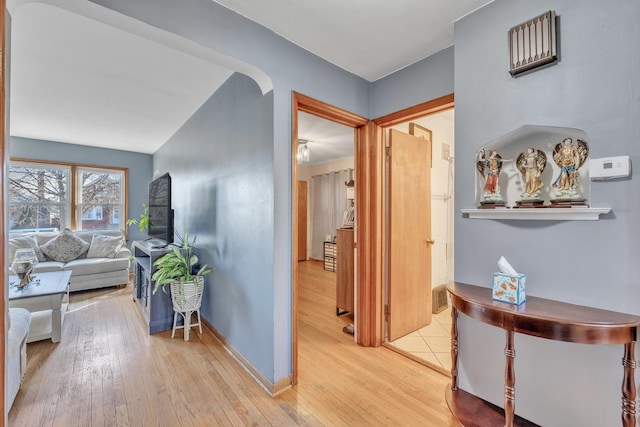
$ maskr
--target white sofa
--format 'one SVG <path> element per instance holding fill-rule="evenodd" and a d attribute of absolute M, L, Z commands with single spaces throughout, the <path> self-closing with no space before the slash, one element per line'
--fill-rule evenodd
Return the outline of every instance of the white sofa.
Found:
<path fill-rule="evenodd" d="M 10 409 L 18 392 L 26 370 L 26 347 L 31 318 L 30 312 L 23 308 L 10 308 L 8 311 L 8 330 L 6 342 L 7 349 L 6 370 L 7 375 L 6 382 L 7 397 L 5 402 L 7 409 Z"/>
<path fill-rule="evenodd" d="M 42 272 L 72 270 L 69 291 L 76 291 L 128 284 L 131 251 L 125 246 L 125 237 L 122 230 L 107 230 L 73 231 L 66 229 L 60 232 L 36 232 L 17 234 L 11 234 L 9 241 L 9 267 L 13 261 L 16 249 L 27 247 L 35 247 L 39 261 L 34 269 L 34 273 Z"/>

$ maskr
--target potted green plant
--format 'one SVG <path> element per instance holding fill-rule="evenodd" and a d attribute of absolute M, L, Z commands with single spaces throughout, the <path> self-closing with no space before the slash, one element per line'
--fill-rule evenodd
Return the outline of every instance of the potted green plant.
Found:
<path fill-rule="evenodd" d="M 189 330 L 191 326 L 191 317 L 194 312 L 198 315 L 198 323 L 192 326 L 197 325 L 202 333 L 199 309 L 201 304 L 204 285 L 204 275 L 211 273 L 212 269 L 208 268 L 206 264 L 198 268 L 198 258 L 194 252 L 195 236 L 190 243 L 187 231 L 186 231 L 182 241 L 182 246 L 172 246 L 172 251 L 158 258 L 153 265 L 157 268 L 151 277 L 154 282 L 153 295 L 160 289 L 166 293 L 166 286 L 170 287 L 174 313 L 174 318 L 172 334 L 172 339 L 175 334 L 178 313 L 184 318 L 184 340 L 189 341 Z"/>
<path fill-rule="evenodd" d="M 153 265 L 157 268 L 151 277 L 154 282 L 153 294 L 155 294 L 160 287 L 166 293 L 166 285 L 179 284 L 180 295 L 184 296 L 184 289 L 186 284 L 200 283 L 204 283 L 203 276 L 213 272 L 206 264 L 197 269 L 198 262 L 198 258 L 194 251 L 194 245 L 196 241 L 196 236 L 191 242 L 186 231 L 181 246 L 172 246 L 172 251 L 162 256 L 155 261 Z"/>
<path fill-rule="evenodd" d="M 142 232 L 148 229 L 149 223 L 149 207 L 143 201 L 142 206 L 143 210 L 140 216 L 139 220 L 135 218 L 131 218 L 127 220 L 127 225 L 130 226 L 137 224 L 139 225 L 139 231 Z"/>
<path fill-rule="evenodd" d="M 149 208 L 146 203 L 143 202 L 142 205 L 143 210 L 141 214 L 139 219 L 133 218 L 129 218 L 127 221 L 127 226 L 132 226 L 138 224 L 139 226 L 139 231 L 143 232 L 149 229 Z M 132 242 L 130 247 L 131 253 L 130 258 L 129 256 L 130 261 L 133 261 L 135 257 L 135 242 Z"/>

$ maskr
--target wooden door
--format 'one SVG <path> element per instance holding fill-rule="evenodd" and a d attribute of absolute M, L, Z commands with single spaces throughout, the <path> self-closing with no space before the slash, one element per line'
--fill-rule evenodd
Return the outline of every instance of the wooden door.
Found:
<path fill-rule="evenodd" d="M 298 246 L 297 261 L 307 261 L 307 211 L 308 185 L 307 181 L 298 181 L 298 219 L 297 223 L 298 227 L 297 233 L 298 239 Z"/>
<path fill-rule="evenodd" d="M 430 170 L 431 158 L 430 141 L 391 129 L 389 136 L 389 245 L 388 302 L 387 320 L 389 341 L 392 341 L 429 324 L 431 320 L 431 218 Z"/>

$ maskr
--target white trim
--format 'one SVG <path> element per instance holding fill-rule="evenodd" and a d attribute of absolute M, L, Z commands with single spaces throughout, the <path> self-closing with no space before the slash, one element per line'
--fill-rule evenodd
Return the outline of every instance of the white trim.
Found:
<path fill-rule="evenodd" d="M 507 219 L 514 220 L 555 220 L 559 221 L 570 220 L 599 220 L 600 215 L 606 214 L 610 212 L 612 208 L 577 208 L 543 208 L 489 209 L 461 209 L 462 214 L 467 214 L 470 219 L 494 219 L 503 220 Z"/>

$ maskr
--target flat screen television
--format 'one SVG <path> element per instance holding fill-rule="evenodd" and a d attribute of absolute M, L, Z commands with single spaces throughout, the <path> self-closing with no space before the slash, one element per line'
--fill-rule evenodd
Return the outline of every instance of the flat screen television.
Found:
<path fill-rule="evenodd" d="M 149 221 L 148 234 L 149 238 L 159 239 L 169 244 L 173 242 L 174 235 L 173 216 L 173 211 L 171 207 L 171 179 L 170 174 L 166 173 L 152 181 L 149 185 Z"/>

